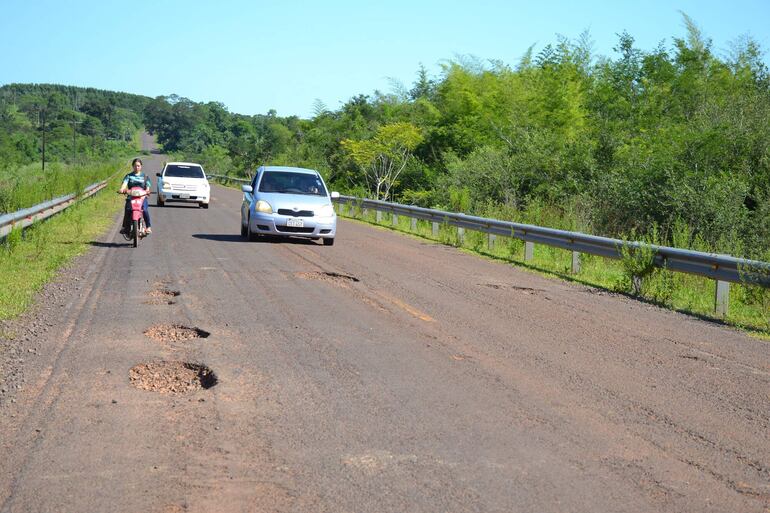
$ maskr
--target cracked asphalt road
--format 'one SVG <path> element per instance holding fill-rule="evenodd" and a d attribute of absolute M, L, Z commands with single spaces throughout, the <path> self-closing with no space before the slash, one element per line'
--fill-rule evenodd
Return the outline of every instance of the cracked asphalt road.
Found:
<path fill-rule="evenodd" d="M 554 512 L 770 512 L 770 355 L 768 343 L 717 325 L 618 296 L 551 279 L 383 229 L 341 220 L 335 247 L 300 241 L 245 242 L 239 235 L 240 192 L 215 186 L 210 210 L 186 206 L 152 207 L 154 234 L 132 250 L 117 233 L 118 223 L 63 280 L 66 306 L 50 311 L 51 328 L 33 341 L 40 353 L 25 362 L 25 386 L 0 404 L 0 512 L 103 511 Z M 163 394 L 131 387 L 128 371 L 138 364 L 163 361 L 205 364 L 217 375 L 217 386 L 184 394 Z M 177 324 L 207 331 L 209 337 L 158 343 L 143 334 L 151 325 Z M 151 301 L 158 290 L 179 291 L 172 301 Z M 145 169 L 154 175 L 163 156 L 145 158 Z"/>

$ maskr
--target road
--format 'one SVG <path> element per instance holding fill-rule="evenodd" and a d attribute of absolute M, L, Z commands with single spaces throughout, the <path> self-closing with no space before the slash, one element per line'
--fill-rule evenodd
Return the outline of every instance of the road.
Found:
<path fill-rule="evenodd" d="M 210 210 L 186 206 L 151 208 L 154 233 L 134 250 L 117 234 L 118 224 L 77 265 L 77 286 L 67 285 L 37 357 L 29 364 L 27 385 L 0 408 L 0 512 L 82 511 L 477 512 L 770 512 L 770 354 L 767 343 L 719 325 L 576 284 L 562 282 L 382 228 L 341 220 L 334 247 L 300 241 L 247 242 L 238 235 L 240 192 L 215 185 Z M 216 373 L 217 385 L 184 393 L 164 393 L 132 387 L 132 371 L 161 361 L 203 364 Z M 207 338 L 159 341 L 144 334 L 161 334 L 168 323 L 206 331 Z M 155 175 L 162 155 L 145 157 L 145 170 Z M 164 300 L 161 290 L 180 293 Z"/>

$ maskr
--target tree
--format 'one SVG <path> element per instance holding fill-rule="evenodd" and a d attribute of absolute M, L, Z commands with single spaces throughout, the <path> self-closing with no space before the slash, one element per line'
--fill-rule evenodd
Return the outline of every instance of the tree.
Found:
<path fill-rule="evenodd" d="M 422 140 L 422 136 L 418 128 L 408 123 L 394 123 L 380 127 L 372 139 L 362 140 L 344 139 L 341 144 L 359 168 L 363 171 L 369 191 L 378 199 L 388 200 L 392 188 L 411 157 L 413 151 Z"/>

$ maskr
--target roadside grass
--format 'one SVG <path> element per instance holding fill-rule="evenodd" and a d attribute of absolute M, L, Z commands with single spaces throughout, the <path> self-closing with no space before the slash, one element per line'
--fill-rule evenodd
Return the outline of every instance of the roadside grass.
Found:
<path fill-rule="evenodd" d="M 352 207 L 346 206 L 344 217 L 411 234 L 423 238 L 454 246 L 486 257 L 517 264 L 522 267 L 551 276 L 631 296 L 656 305 L 736 327 L 762 339 L 770 339 L 770 289 L 762 289 L 742 284 L 731 284 L 728 315 L 723 319 L 716 316 L 714 309 L 716 282 L 702 277 L 655 268 L 642 280 L 640 290 L 634 290 L 628 267 L 628 262 L 585 254 L 580 254 L 580 272 L 572 274 L 572 252 L 535 243 L 533 259 L 528 261 L 524 259 L 525 245 L 523 241 L 509 237 L 497 236 L 490 246 L 487 234 L 466 230 L 461 240 L 457 228 L 440 224 L 438 236 L 432 234 L 432 223 L 418 219 L 414 230 L 411 217 L 398 216 L 395 225 L 390 214 L 382 212 L 380 223 L 376 219 L 376 213 L 371 210 L 365 212 L 357 206 Z"/>
<path fill-rule="evenodd" d="M 0 214 L 14 212 L 21 209 L 30 207 L 59 196 L 81 191 L 88 185 L 105 179 L 114 173 L 118 166 L 115 162 L 107 162 L 73 166 L 60 163 L 48 163 L 44 172 L 39 162 L 12 169 L 0 169 Z"/>
<path fill-rule="evenodd" d="M 123 198 L 111 192 L 118 189 L 120 176 L 114 176 L 107 187 L 93 196 L 71 206 L 61 213 L 29 227 L 23 231 L 16 230 L 0 243 L 0 320 L 7 320 L 18 316 L 31 306 L 35 295 L 56 273 L 62 267 L 91 248 L 91 243 L 113 225 L 115 217 L 123 203 Z M 83 187 L 115 173 L 117 168 L 115 164 L 100 166 L 101 178 L 95 179 L 91 176 L 83 182 Z"/>

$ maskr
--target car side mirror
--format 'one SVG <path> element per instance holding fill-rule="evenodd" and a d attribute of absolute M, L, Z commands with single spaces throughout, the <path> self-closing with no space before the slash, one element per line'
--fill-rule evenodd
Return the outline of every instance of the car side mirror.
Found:
<path fill-rule="evenodd" d="M 156 175 L 158 177 L 162 177 L 162 173 L 161 172 L 157 172 Z"/>
<path fill-rule="evenodd" d="M 331 192 L 331 198 L 334 199 L 339 199 L 340 195 L 339 192 L 335 191 Z"/>
<path fill-rule="evenodd" d="M 252 193 L 253 191 L 253 189 L 251 185 L 242 185 L 242 191 L 245 193 Z"/>

